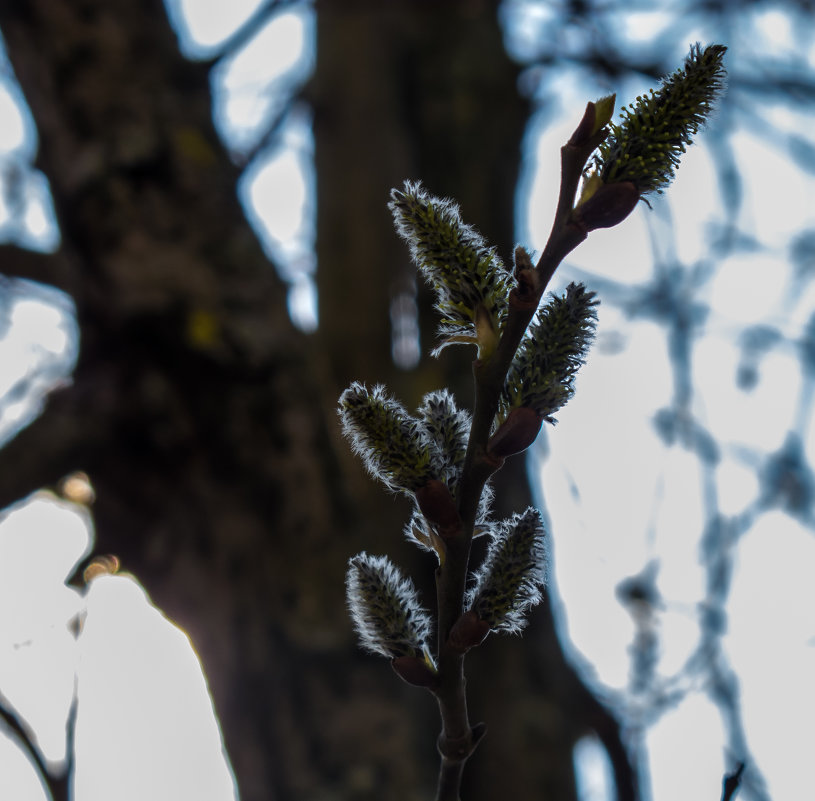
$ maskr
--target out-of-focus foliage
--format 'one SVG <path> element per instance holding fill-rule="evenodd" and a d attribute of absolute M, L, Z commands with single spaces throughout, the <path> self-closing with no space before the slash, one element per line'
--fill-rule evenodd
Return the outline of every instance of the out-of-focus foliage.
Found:
<path fill-rule="evenodd" d="M 578 393 L 538 456 L 554 545 L 555 582 L 576 654 L 609 691 L 649 756 L 653 795 L 661 799 L 716 795 L 722 772 L 745 760 L 740 799 L 793 796 L 804 777 L 798 746 L 814 705 L 807 685 L 760 684 L 754 675 L 770 676 L 773 658 L 741 624 L 748 594 L 789 598 L 751 618 L 763 630 L 790 631 L 784 652 L 808 665 L 814 628 L 805 637 L 792 624 L 810 590 L 799 584 L 792 542 L 802 549 L 795 558 L 815 568 L 815 549 L 793 532 L 815 528 L 812 335 L 815 305 L 812 241 L 815 152 L 815 21 L 811 2 L 552 2 L 508 0 L 501 9 L 508 49 L 526 68 L 519 85 L 536 103 L 527 146 L 530 169 L 520 188 L 519 240 L 543 245 L 558 165 L 552 155 L 577 116 L 572 98 L 645 95 L 691 43 L 725 43 L 728 80 L 720 110 L 697 138 L 701 145 L 687 154 L 669 196 L 649 198 L 653 211 L 641 206 L 624 232 L 596 232 L 570 258 L 555 280 L 583 282 L 600 297 L 597 345 L 577 383 Z M 740 553 L 763 547 L 768 570 L 756 576 L 753 556 L 738 570 Z M 780 693 L 788 700 L 772 708 L 761 699 Z M 771 519 L 779 534 L 767 539 Z M 762 733 L 775 730 L 775 745 Z"/>

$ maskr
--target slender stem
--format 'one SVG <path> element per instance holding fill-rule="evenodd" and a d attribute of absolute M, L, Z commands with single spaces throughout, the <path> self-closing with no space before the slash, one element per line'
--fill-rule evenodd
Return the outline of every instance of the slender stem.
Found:
<path fill-rule="evenodd" d="M 435 801 L 460 801 L 460 797 L 459 793 L 464 766 L 464 761 L 456 760 L 451 760 L 442 756 Z"/>
<path fill-rule="evenodd" d="M 439 683 L 434 692 L 438 702 L 442 725 L 442 730 L 438 740 L 438 747 L 442 761 L 438 782 L 436 801 L 459 801 L 459 790 L 461 777 L 466 760 L 474 750 L 475 742 L 468 716 L 463 665 L 464 656 L 449 646 L 448 637 L 451 628 L 463 611 L 466 576 L 472 529 L 447 541 L 447 550 L 444 566 L 439 568 L 436 575 L 438 611 L 438 669 Z"/>
<path fill-rule="evenodd" d="M 507 321 L 496 349 L 487 360 L 473 362 L 475 393 L 472 425 L 458 493 L 458 511 L 462 524 L 457 535 L 446 540 L 446 557 L 436 576 L 438 615 L 438 685 L 434 690 L 439 706 L 443 727 L 437 743 L 442 758 L 435 801 L 460 801 L 460 787 L 464 766 L 485 731 L 483 724 L 472 728 L 468 716 L 463 665 L 464 655 L 449 645 L 448 638 L 452 627 L 464 612 L 464 599 L 471 544 L 479 505 L 485 484 L 502 463 L 487 454 L 487 444 L 509 367 L 550 279 L 563 258 L 587 236 L 586 231 L 572 221 L 571 214 L 580 177 L 590 155 L 602 139 L 605 133 L 599 133 L 583 144 L 567 144 L 561 150 L 561 187 L 556 214 L 549 240 L 534 271 L 510 293 Z"/>

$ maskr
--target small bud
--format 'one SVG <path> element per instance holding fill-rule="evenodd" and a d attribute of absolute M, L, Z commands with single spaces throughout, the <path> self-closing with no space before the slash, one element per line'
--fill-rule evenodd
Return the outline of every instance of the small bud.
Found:
<path fill-rule="evenodd" d="M 424 687 L 432 690 L 438 686 L 438 674 L 428 663 L 426 659 L 410 656 L 392 658 L 391 665 L 395 673 L 407 683 L 413 686 Z"/>
<path fill-rule="evenodd" d="M 445 564 L 447 546 L 442 538 L 438 533 L 435 526 L 431 525 L 420 511 L 414 510 L 413 515 L 404 528 L 405 537 L 422 549 L 435 554 L 441 567 Z"/>
<path fill-rule="evenodd" d="M 441 537 L 461 535 L 461 522 L 455 502 L 446 484 L 438 479 L 434 479 L 429 481 L 415 492 L 416 501 L 423 515 L 433 524 L 437 526 Z"/>
<path fill-rule="evenodd" d="M 533 409 L 528 407 L 515 407 L 509 413 L 506 419 L 491 437 L 487 445 L 487 451 L 490 456 L 502 459 L 525 450 L 536 440 L 544 419 Z"/>
<path fill-rule="evenodd" d="M 490 626 L 488 622 L 479 619 L 477 614 L 472 610 L 467 610 L 456 622 L 451 629 L 448 639 L 448 644 L 459 653 L 463 654 L 484 641 L 490 632 Z"/>
<path fill-rule="evenodd" d="M 613 114 L 616 97 L 614 93 L 596 101 L 588 103 L 583 118 L 567 143 L 571 146 L 578 147 L 586 144 L 609 123 Z"/>
<path fill-rule="evenodd" d="M 578 201 L 576 206 L 579 206 L 591 198 L 604 183 L 597 172 L 592 172 L 584 176 Z"/>
<path fill-rule="evenodd" d="M 530 254 L 523 246 L 517 246 L 514 251 L 514 265 L 516 275 L 521 272 L 527 270 L 534 270 L 534 265 Z"/>
<path fill-rule="evenodd" d="M 614 112 L 616 101 L 616 94 L 612 93 L 599 99 L 594 103 L 595 109 L 595 122 L 592 134 L 597 133 L 611 121 Z"/>
<path fill-rule="evenodd" d="M 586 191 L 572 213 L 572 219 L 588 232 L 596 229 L 616 226 L 631 214 L 640 199 L 640 193 L 635 184 L 629 181 L 609 184 L 605 184 L 596 176 L 592 176 L 587 181 Z M 600 180 L 599 186 L 595 179 Z"/>
<path fill-rule="evenodd" d="M 512 294 L 515 303 L 538 305 L 539 297 L 540 277 L 532 261 L 530 254 L 522 247 L 518 246 L 514 252 L 514 274 L 517 284 Z"/>
<path fill-rule="evenodd" d="M 440 734 L 437 740 L 437 749 L 443 758 L 458 761 L 466 759 L 468 755 L 472 753 L 478 743 L 486 733 L 487 728 L 485 723 L 479 722 L 473 726 L 469 732 L 459 737 L 447 737 L 444 731 Z"/>

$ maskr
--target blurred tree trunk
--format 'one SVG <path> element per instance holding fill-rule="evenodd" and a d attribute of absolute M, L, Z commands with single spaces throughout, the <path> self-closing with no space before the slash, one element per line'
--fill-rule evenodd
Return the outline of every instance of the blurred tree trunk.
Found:
<path fill-rule="evenodd" d="M 181 58 L 160 1 L 30 0 L 0 6 L 0 29 L 39 130 L 39 166 L 51 182 L 63 243 L 53 256 L 2 247 L 2 272 L 59 286 L 75 298 L 82 352 L 72 386 L 53 394 L 43 416 L 0 452 L 2 506 L 79 468 L 88 471 L 96 489 L 97 551 L 116 553 L 166 612 L 190 633 L 204 662 L 244 801 L 331 799 L 428 799 L 435 783 L 437 722 L 432 698 L 399 682 L 384 662 L 358 653 L 344 609 L 344 571 L 347 558 L 361 549 L 390 554 L 413 573 L 429 574 L 433 565 L 400 537 L 408 508 L 370 483 L 337 434 L 335 409 L 337 393 L 353 378 L 385 382 L 411 406 L 428 390 L 450 383 L 468 404 L 469 352 L 450 352 L 412 372 L 396 372 L 390 356 L 389 302 L 395 291 L 410 285 L 414 274 L 386 211 L 387 191 L 406 178 L 421 178 L 432 192 L 457 197 L 465 215 L 508 258 L 513 242 L 513 205 L 526 107 L 515 91 L 516 70 L 504 54 L 492 2 L 323 4 L 319 6 L 318 67 L 309 92 L 315 115 L 318 197 L 320 332 L 310 338 L 295 331 L 287 318 L 284 291 L 243 216 L 234 191 L 238 173 L 223 151 L 211 124 L 207 67 Z M 521 642 L 492 639 L 470 660 L 474 714 L 487 720 L 491 732 L 470 767 L 465 799 L 548 798 L 564 801 L 575 797 L 570 754 L 575 738 L 595 726 L 615 726 L 564 662 L 547 608 Z M 529 502 L 520 462 L 505 477 L 513 509 Z M 431 345 L 432 324 L 423 322 L 423 351 Z"/>

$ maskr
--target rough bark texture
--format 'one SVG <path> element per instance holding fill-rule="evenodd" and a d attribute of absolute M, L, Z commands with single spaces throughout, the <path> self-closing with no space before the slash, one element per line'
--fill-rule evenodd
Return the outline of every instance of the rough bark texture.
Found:
<path fill-rule="evenodd" d="M 388 303 L 394 288 L 414 275 L 385 208 L 388 190 L 406 178 L 422 178 L 432 192 L 458 197 L 468 218 L 508 257 L 512 243 L 512 208 L 526 108 L 515 92 L 515 70 L 503 53 L 493 4 L 484 2 L 418 3 L 342 2 L 319 5 L 318 68 L 308 98 L 314 103 L 318 182 L 320 333 L 310 338 L 293 331 L 286 314 L 283 292 L 234 196 L 238 173 L 224 153 L 212 128 L 206 66 L 183 61 L 159 0 L 31 0 L 0 5 L 0 29 L 40 132 L 39 165 L 51 182 L 64 244 L 49 257 L 2 247 L 2 272 L 64 287 L 76 301 L 82 352 L 72 387 L 53 394 L 43 416 L 0 452 L 0 507 L 79 468 L 89 473 L 97 491 L 98 552 L 115 552 L 171 617 L 189 631 L 205 664 L 244 801 L 331 799 L 428 799 L 436 778 L 435 707 L 430 696 L 400 683 L 383 662 L 357 652 L 345 614 L 343 578 L 347 558 L 361 549 L 390 553 L 411 571 L 431 572 L 431 563 L 400 540 L 407 507 L 370 483 L 338 437 L 334 411 L 337 394 L 352 378 L 386 382 L 411 405 L 426 391 L 450 382 L 466 396 L 469 354 L 452 353 L 408 375 L 391 367 Z M 470 660 L 474 713 L 488 721 L 491 731 L 468 770 L 465 799 L 575 798 L 570 749 L 575 737 L 595 725 L 614 726 L 564 662 L 548 611 L 537 612 L 525 640 L 491 641 Z M 521 507 L 529 494 L 519 465 L 507 472 L 510 506 Z"/>

